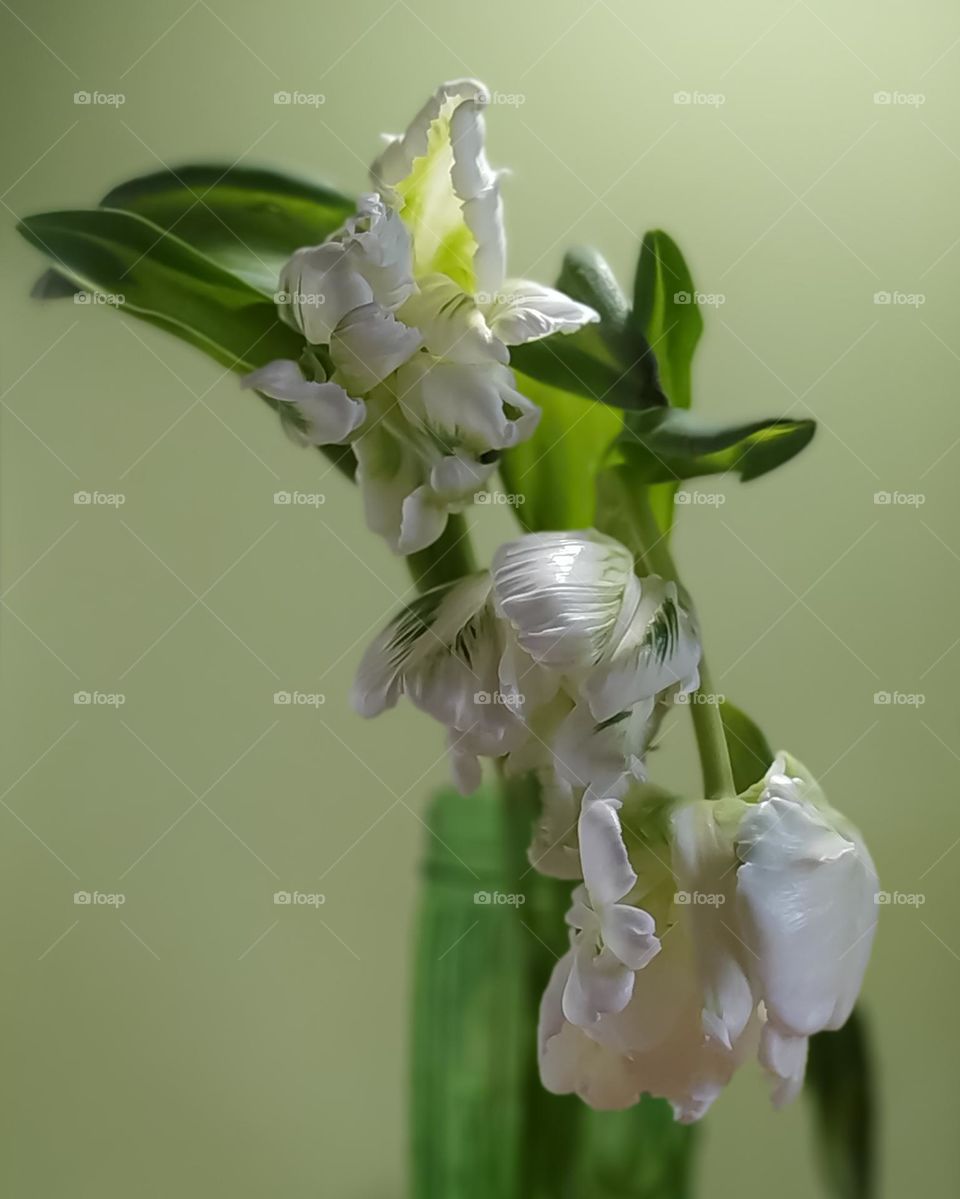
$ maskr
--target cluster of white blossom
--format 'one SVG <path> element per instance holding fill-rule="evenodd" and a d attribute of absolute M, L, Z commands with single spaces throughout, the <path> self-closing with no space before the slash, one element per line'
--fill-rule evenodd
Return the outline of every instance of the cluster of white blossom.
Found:
<path fill-rule="evenodd" d="M 316 445 L 351 445 L 368 525 L 404 555 L 430 546 L 442 534 L 449 514 L 472 503 L 494 473 L 500 452 L 532 436 L 540 410 L 517 389 L 508 347 L 578 328 L 599 318 L 594 310 L 538 283 L 507 278 L 499 179 L 485 158 L 483 110 L 491 98 L 483 84 L 465 79 L 443 85 L 417 115 L 403 136 L 392 138 L 370 171 L 375 192 L 361 197 L 357 214 L 321 245 L 298 249 L 282 272 L 278 297 L 279 316 L 303 334 L 306 351 L 299 362 L 277 359 L 247 377 L 246 384 L 293 408 L 302 438 Z"/>
<path fill-rule="evenodd" d="M 809 1035 L 844 1023 L 858 993 L 873 937 L 876 875 L 865 845 L 800 764 L 780 753 L 761 782 L 740 797 L 680 800 L 646 783 L 645 756 L 666 708 L 699 686 L 700 646 L 693 618 L 672 580 L 636 576 L 633 553 L 607 535 L 584 531 L 530 533 L 500 547 L 490 569 L 425 592 L 398 615 L 371 645 L 359 667 L 353 699 L 361 715 L 378 715 L 404 695 L 446 728 L 455 777 L 467 794 L 480 784 L 482 757 L 496 759 L 507 774 L 535 773 L 544 802 L 529 854 L 538 871 L 578 882 L 569 912 L 570 947 L 554 970 L 541 1005 L 539 1052 L 543 1084 L 602 1108 L 626 1107 L 646 1092 L 669 1099 L 679 1120 L 699 1119 L 745 1057 L 755 1052 L 773 1078 L 775 1102 L 790 1100 L 802 1081 Z M 482 110 L 490 98 L 483 85 L 468 80 L 443 85 L 402 136 L 391 139 L 371 170 L 375 191 L 361 198 L 357 214 L 323 244 L 298 250 L 281 274 L 280 312 L 305 338 L 301 361 L 275 361 L 248 377 L 247 383 L 284 404 L 305 442 L 352 446 L 368 524 L 402 554 L 434 544 L 452 513 L 472 502 L 495 470 L 499 453 L 532 436 L 540 412 L 517 388 L 508 347 L 594 322 L 596 312 L 547 287 L 507 278 L 499 180 L 486 161 Z"/>

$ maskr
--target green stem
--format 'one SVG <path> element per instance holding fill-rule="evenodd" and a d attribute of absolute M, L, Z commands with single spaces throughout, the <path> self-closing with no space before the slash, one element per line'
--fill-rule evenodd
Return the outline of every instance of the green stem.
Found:
<path fill-rule="evenodd" d="M 699 665 L 700 684 L 697 691 L 691 696 L 689 706 L 694 728 L 706 798 L 713 799 L 735 796 L 736 790 L 730 757 L 715 691 L 705 657 L 701 657 Z M 660 529 L 649 503 L 646 487 L 632 484 L 622 471 L 618 473 L 623 501 L 629 504 L 633 527 L 639 536 L 640 544 L 630 547 L 645 563 L 647 568 L 676 583 L 685 605 L 693 612 L 692 599 L 682 583 L 667 544 L 667 535 Z"/>
<path fill-rule="evenodd" d="M 448 519 L 444 532 L 436 542 L 424 549 L 407 556 L 407 564 L 418 590 L 422 592 L 442 584 L 451 582 L 475 572 L 477 568 L 466 520 L 459 514 L 451 514 Z"/>
<path fill-rule="evenodd" d="M 700 686 L 691 698 L 690 707 L 700 760 L 706 799 L 719 799 L 736 795 L 736 788 L 718 701 L 705 658 L 701 657 L 699 665 Z"/>

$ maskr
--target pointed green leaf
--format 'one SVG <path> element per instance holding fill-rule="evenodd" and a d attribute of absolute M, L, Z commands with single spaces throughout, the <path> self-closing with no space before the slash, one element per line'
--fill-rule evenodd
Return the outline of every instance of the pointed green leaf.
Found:
<path fill-rule="evenodd" d="M 728 425 L 710 423 L 683 409 L 670 408 L 629 414 L 617 448 L 639 482 L 660 483 L 734 471 L 745 481 L 759 477 L 790 460 L 809 443 L 815 432 L 815 422 L 808 419 L 773 418 Z"/>
<path fill-rule="evenodd" d="M 857 1008 L 841 1030 L 817 1033 L 810 1041 L 805 1090 L 813 1104 L 822 1169 L 830 1194 L 836 1199 L 873 1199 L 876 1193 L 875 1166 L 874 1086 L 869 1039 L 862 1013 Z"/>
<path fill-rule="evenodd" d="M 692 403 L 691 384 L 692 359 L 703 328 L 702 316 L 694 301 L 696 291 L 689 269 L 676 243 L 662 230 L 647 232 L 643 241 L 635 275 L 633 305 L 630 323 L 645 335 L 657 358 L 663 387 L 672 406 L 689 409 Z M 651 486 L 649 496 L 650 504 L 660 529 L 668 537 L 672 527 L 677 484 L 675 479 Z"/>
<path fill-rule="evenodd" d="M 746 713 L 725 699 L 720 703 L 720 713 L 734 777 L 737 794 L 741 794 L 761 779 L 773 761 L 773 753 L 762 730 Z"/>
<path fill-rule="evenodd" d="M 641 330 L 630 323 L 627 302 L 609 266 L 600 254 L 593 250 L 578 248 L 567 252 L 556 287 L 572 298 L 594 308 L 602 319 L 572 334 L 562 334 L 511 348 L 511 362 L 516 369 L 531 378 L 568 393 L 626 410 L 634 410 L 663 405 L 667 402 L 660 389 L 656 360 Z"/>
<path fill-rule="evenodd" d="M 158 325 L 194 344 L 231 369 L 247 371 L 278 357 L 299 358 L 302 339 L 279 320 L 274 304 L 249 284 L 172 235 L 134 214 L 104 209 L 43 213 L 23 220 L 18 229 L 28 241 L 56 262 L 58 270 L 81 289 L 114 297 L 120 310 Z"/>
<path fill-rule="evenodd" d="M 703 329 L 703 320 L 695 300 L 696 292 L 689 269 L 676 243 L 662 230 L 653 230 L 644 236 L 635 279 L 632 321 L 642 332 L 653 349 L 659 364 L 663 388 L 672 406 L 688 409 L 691 405 L 691 372 L 692 358 Z"/>
<path fill-rule="evenodd" d="M 355 200 L 329 187 L 270 170 L 222 164 L 205 164 L 160 171 L 133 179 L 111 190 L 100 202 L 100 207 L 127 211 L 142 216 L 246 280 L 268 297 L 275 293 L 281 267 L 296 248 L 324 241 L 355 209 Z M 50 291 L 48 282 L 43 297 L 71 293 Z"/>
<path fill-rule="evenodd" d="M 17 228 L 28 241 L 57 264 L 57 272 L 79 290 L 108 296 L 120 311 L 151 323 L 194 345 L 231 370 L 246 373 L 276 358 L 300 358 L 303 338 L 279 320 L 274 303 L 247 282 L 166 231 L 133 213 L 104 208 L 39 214 L 22 220 Z M 324 454 L 350 477 L 356 463 L 348 447 L 324 447 Z M 274 410 L 277 402 L 261 395 Z"/>

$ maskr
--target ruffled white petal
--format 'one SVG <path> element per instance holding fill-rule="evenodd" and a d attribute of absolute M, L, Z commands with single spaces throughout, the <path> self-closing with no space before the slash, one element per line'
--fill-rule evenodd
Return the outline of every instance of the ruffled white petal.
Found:
<path fill-rule="evenodd" d="M 584 882 L 594 906 L 618 903 L 634 886 L 638 878 L 631 866 L 624 841 L 618 810 L 620 804 L 604 799 L 589 799 L 584 803 L 579 822 L 579 835 L 582 867 Z"/>
<path fill-rule="evenodd" d="M 504 277 L 505 243 L 498 178 L 485 159 L 482 109 L 489 101 L 489 92 L 480 82 L 460 79 L 443 85 L 420 110 L 403 136 L 391 138 L 371 170 L 374 185 L 401 214 L 411 233 L 417 275 L 441 271 L 467 290 L 497 291 Z"/>
<path fill-rule="evenodd" d="M 336 368 L 337 376 L 348 387 L 362 394 L 372 390 L 418 350 L 423 340 L 419 330 L 406 326 L 376 303 L 359 306 L 344 317 L 337 326 L 330 339 L 330 356 Z"/>
<path fill-rule="evenodd" d="M 803 1083 L 808 1053 L 808 1037 L 796 1037 L 782 1034 L 768 1022 L 763 1027 L 760 1040 L 759 1061 L 770 1077 L 772 1104 L 778 1109 L 789 1103 L 798 1095 Z"/>
<path fill-rule="evenodd" d="M 509 352 L 501 340 L 494 336 L 473 297 L 466 293 L 446 275 L 434 274 L 420 279 L 417 292 L 406 301 L 400 313 L 403 320 L 421 331 L 425 348 L 435 357 L 455 362 L 470 363 L 509 362 Z"/>
<path fill-rule="evenodd" d="M 430 474 L 430 485 L 435 494 L 443 501 L 459 504 L 473 502 L 479 492 L 483 491 L 496 468 L 496 462 L 484 463 L 463 455 L 448 455 L 441 458 L 433 467 Z"/>
<path fill-rule="evenodd" d="M 584 682 L 583 691 L 597 720 L 604 721 L 642 701 L 649 700 L 661 692 L 688 693 L 699 685 L 700 644 L 691 618 L 679 601 L 675 583 L 650 576 L 638 582 L 639 601 L 625 626 L 621 621 L 619 638 L 610 638 L 604 658 Z"/>
<path fill-rule="evenodd" d="M 590 323 L 599 321 L 599 314 L 590 307 L 573 300 L 559 291 L 528 280 L 512 280 L 505 283 L 500 293 L 491 297 L 485 308 L 487 323 L 494 334 L 507 345 L 517 345 L 559 333 L 571 333 Z"/>
<path fill-rule="evenodd" d="M 424 464 L 420 455 L 405 441 L 396 436 L 381 412 L 371 412 L 371 420 L 353 446 L 357 462 L 356 480 L 359 485 L 367 527 L 384 538 L 394 551 L 398 553 L 402 534 L 403 504 L 407 497 L 425 482 Z"/>
<path fill-rule="evenodd" d="M 592 530 L 573 532 L 531 534 L 499 547 L 493 561 L 495 595 L 499 609 L 514 628 L 519 644 L 539 663 L 561 671 L 581 671 L 598 664 L 620 624 L 624 611 L 632 611 L 639 589 L 630 552 L 618 542 Z"/>
<path fill-rule="evenodd" d="M 352 398 L 342 386 L 333 382 L 315 382 L 304 379 L 297 363 L 289 360 L 274 360 L 243 378 L 241 386 L 259 391 L 280 402 L 293 404 L 302 419 L 304 436 L 309 443 L 316 445 L 344 444 L 365 420 L 366 410 L 364 401 Z"/>
<path fill-rule="evenodd" d="M 546 1090 L 556 1094 L 575 1093 L 596 1110 L 622 1110 L 636 1103 L 640 1096 L 627 1059 L 590 1038 L 583 1030 L 564 1018 L 562 1000 L 573 963 L 573 950 L 557 961 L 541 1001 L 538 1029 L 538 1058 L 541 1080 Z"/>
<path fill-rule="evenodd" d="M 497 363 L 479 365 L 436 360 L 425 354 L 416 356 L 398 369 L 396 386 L 398 401 L 411 424 L 429 430 L 450 453 L 464 447 L 479 455 L 508 448 L 528 438 L 536 427 L 541 412 L 514 387 L 514 376 L 508 368 Z"/>
<path fill-rule="evenodd" d="M 736 903 L 736 870 L 738 863 L 733 844 L 734 831 L 747 806 L 736 799 L 722 802 L 698 801 L 679 805 L 672 811 L 673 861 L 678 891 L 686 902 L 684 906 L 696 960 L 697 975 L 702 991 L 703 1030 L 728 1048 L 732 1048 L 742 1035 L 758 1005 L 749 981 L 748 950 L 739 933 Z"/>
<path fill-rule="evenodd" d="M 633 781 L 643 781 L 647 776 L 642 756 L 647 744 L 653 703 L 639 704 L 605 723 L 598 723 L 585 702 L 578 702 L 558 725 L 552 737 L 553 767 L 558 777 L 571 786 L 589 790 L 597 796 L 610 799 L 620 797 Z"/>
<path fill-rule="evenodd" d="M 412 251 L 409 233 L 401 218 L 375 194 L 366 194 L 359 197 L 357 214 L 346 221 L 343 229 L 329 239 L 344 245 L 351 253 L 351 260 L 370 285 L 379 305 L 391 311 L 396 309 L 417 289 L 413 274 Z"/>
<path fill-rule="evenodd" d="M 439 539 L 446 527 L 449 511 L 430 486 L 424 485 L 415 489 L 402 501 L 400 531 L 396 546 L 397 552 L 403 555 L 409 555 L 425 549 Z"/>
<path fill-rule="evenodd" d="M 395 617 L 370 645 L 359 666 L 352 693 L 352 705 L 361 716 L 371 717 L 393 707 L 409 683 L 406 676 L 439 650 L 445 649 L 456 637 L 484 608 L 489 594 L 489 581 L 484 575 L 477 575 L 430 590 L 418 597 Z"/>
<path fill-rule="evenodd" d="M 299 330 L 311 345 L 327 345 L 340 320 L 355 308 L 375 300 L 373 289 L 357 268 L 356 260 L 346 245 L 330 242 L 315 247 L 305 247 L 296 251 L 282 271 L 277 299 L 278 311 L 282 319 Z"/>
<path fill-rule="evenodd" d="M 642 970 L 660 950 L 661 942 L 655 934 L 655 923 L 653 917 L 643 909 L 623 904 L 615 904 L 604 915 L 603 932 L 604 941 L 616 958 L 632 971 Z"/>
<path fill-rule="evenodd" d="M 605 949 L 598 951 L 587 942 L 575 946 L 572 966 L 562 998 L 564 1016 L 571 1023 L 586 1028 L 592 1027 L 603 1016 L 621 1011 L 629 1001 L 634 987 L 635 973 L 623 964 L 613 953 Z"/>
<path fill-rule="evenodd" d="M 543 771 L 540 787 L 541 808 L 527 856 L 530 863 L 538 873 L 551 877 L 568 880 L 578 879 L 582 877 L 577 834 L 579 801 L 573 789 L 560 783 L 547 771 Z"/>
<path fill-rule="evenodd" d="M 353 691 L 353 705 L 362 716 L 373 716 L 394 705 L 401 693 L 447 728 L 450 742 L 459 755 L 456 762 L 464 786 L 476 781 L 476 767 L 469 759 L 481 755 L 497 756 L 508 752 L 526 736 L 521 721 L 509 705 L 503 703 L 497 691 L 499 659 L 502 649 L 492 608 L 488 602 L 491 581 L 486 574 L 476 574 L 424 593 L 404 609 L 371 644 L 360 663 Z"/>

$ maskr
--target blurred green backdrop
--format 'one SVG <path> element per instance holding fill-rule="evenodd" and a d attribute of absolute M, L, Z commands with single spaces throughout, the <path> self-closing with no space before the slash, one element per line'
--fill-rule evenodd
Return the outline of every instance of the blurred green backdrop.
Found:
<path fill-rule="evenodd" d="M 355 493 L 315 455 L 292 447 L 266 410 L 200 355 L 123 315 L 87 304 L 27 302 L 42 261 L 14 233 L 15 214 L 89 204 L 120 179 L 192 160 L 261 162 L 361 189 L 381 131 L 398 131 L 440 80 L 473 73 L 499 94 L 488 121 L 491 160 L 512 170 L 504 185 L 513 273 L 551 280 L 568 244 L 596 243 L 629 285 L 640 234 L 660 225 L 677 237 L 711 306 L 695 375 L 695 403 L 710 414 L 813 414 L 822 424 L 813 446 L 785 471 L 752 485 L 705 481 L 724 500 L 681 508 L 677 553 L 698 598 L 719 687 L 817 771 L 872 844 L 885 888 L 925 901 L 886 907 L 865 992 L 879 1053 L 884 1194 L 957 1194 L 958 807 L 956 802 L 960 448 L 957 317 L 960 21 L 955 4 L 740 0 L 673 7 L 615 0 L 464 4 L 409 0 L 324 4 L 230 0 L 11 2 L 1 6 L 4 146 L 3 479 L 4 523 L 2 868 L 4 993 L 2 1193 L 12 1196 L 333 1196 L 386 1199 L 403 1195 L 408 964 L 425 796 L 446 774 L 438 729 L 406 707 L 370 726 L 353 716 L 345 699 L 363 644 L 408 590 L 404 569 L 363 527 Z M 805 1107 L 772 1114 L 757 1069 L 745 1069 L 705 1123 L 702 1196 L 817 1195 Z M 655 771 L 695 786 L 686 728 L 676 720 Z M 511 528 L 504 508 L 472 514 L 485 552 Z M 275 906 L 276 890 L 324 894 L 323 907 Z M 74 891 L 124 895 L 123 906 L 74 904 Z M 324 496 L 315 506 L 275 505 L 277 490 Z M 274 704 L 278 690 L 326 697 L 314 706 Z M 75 504 L 78 491 L 123 496 L 123 503 Z M 75 692 L 123 697 L 123 703 L 74 703 Z M 275 92 L 300 92 L 323 101 L 275 104 Z M 921 500 L 875 504 L 877 491 Z"/>

